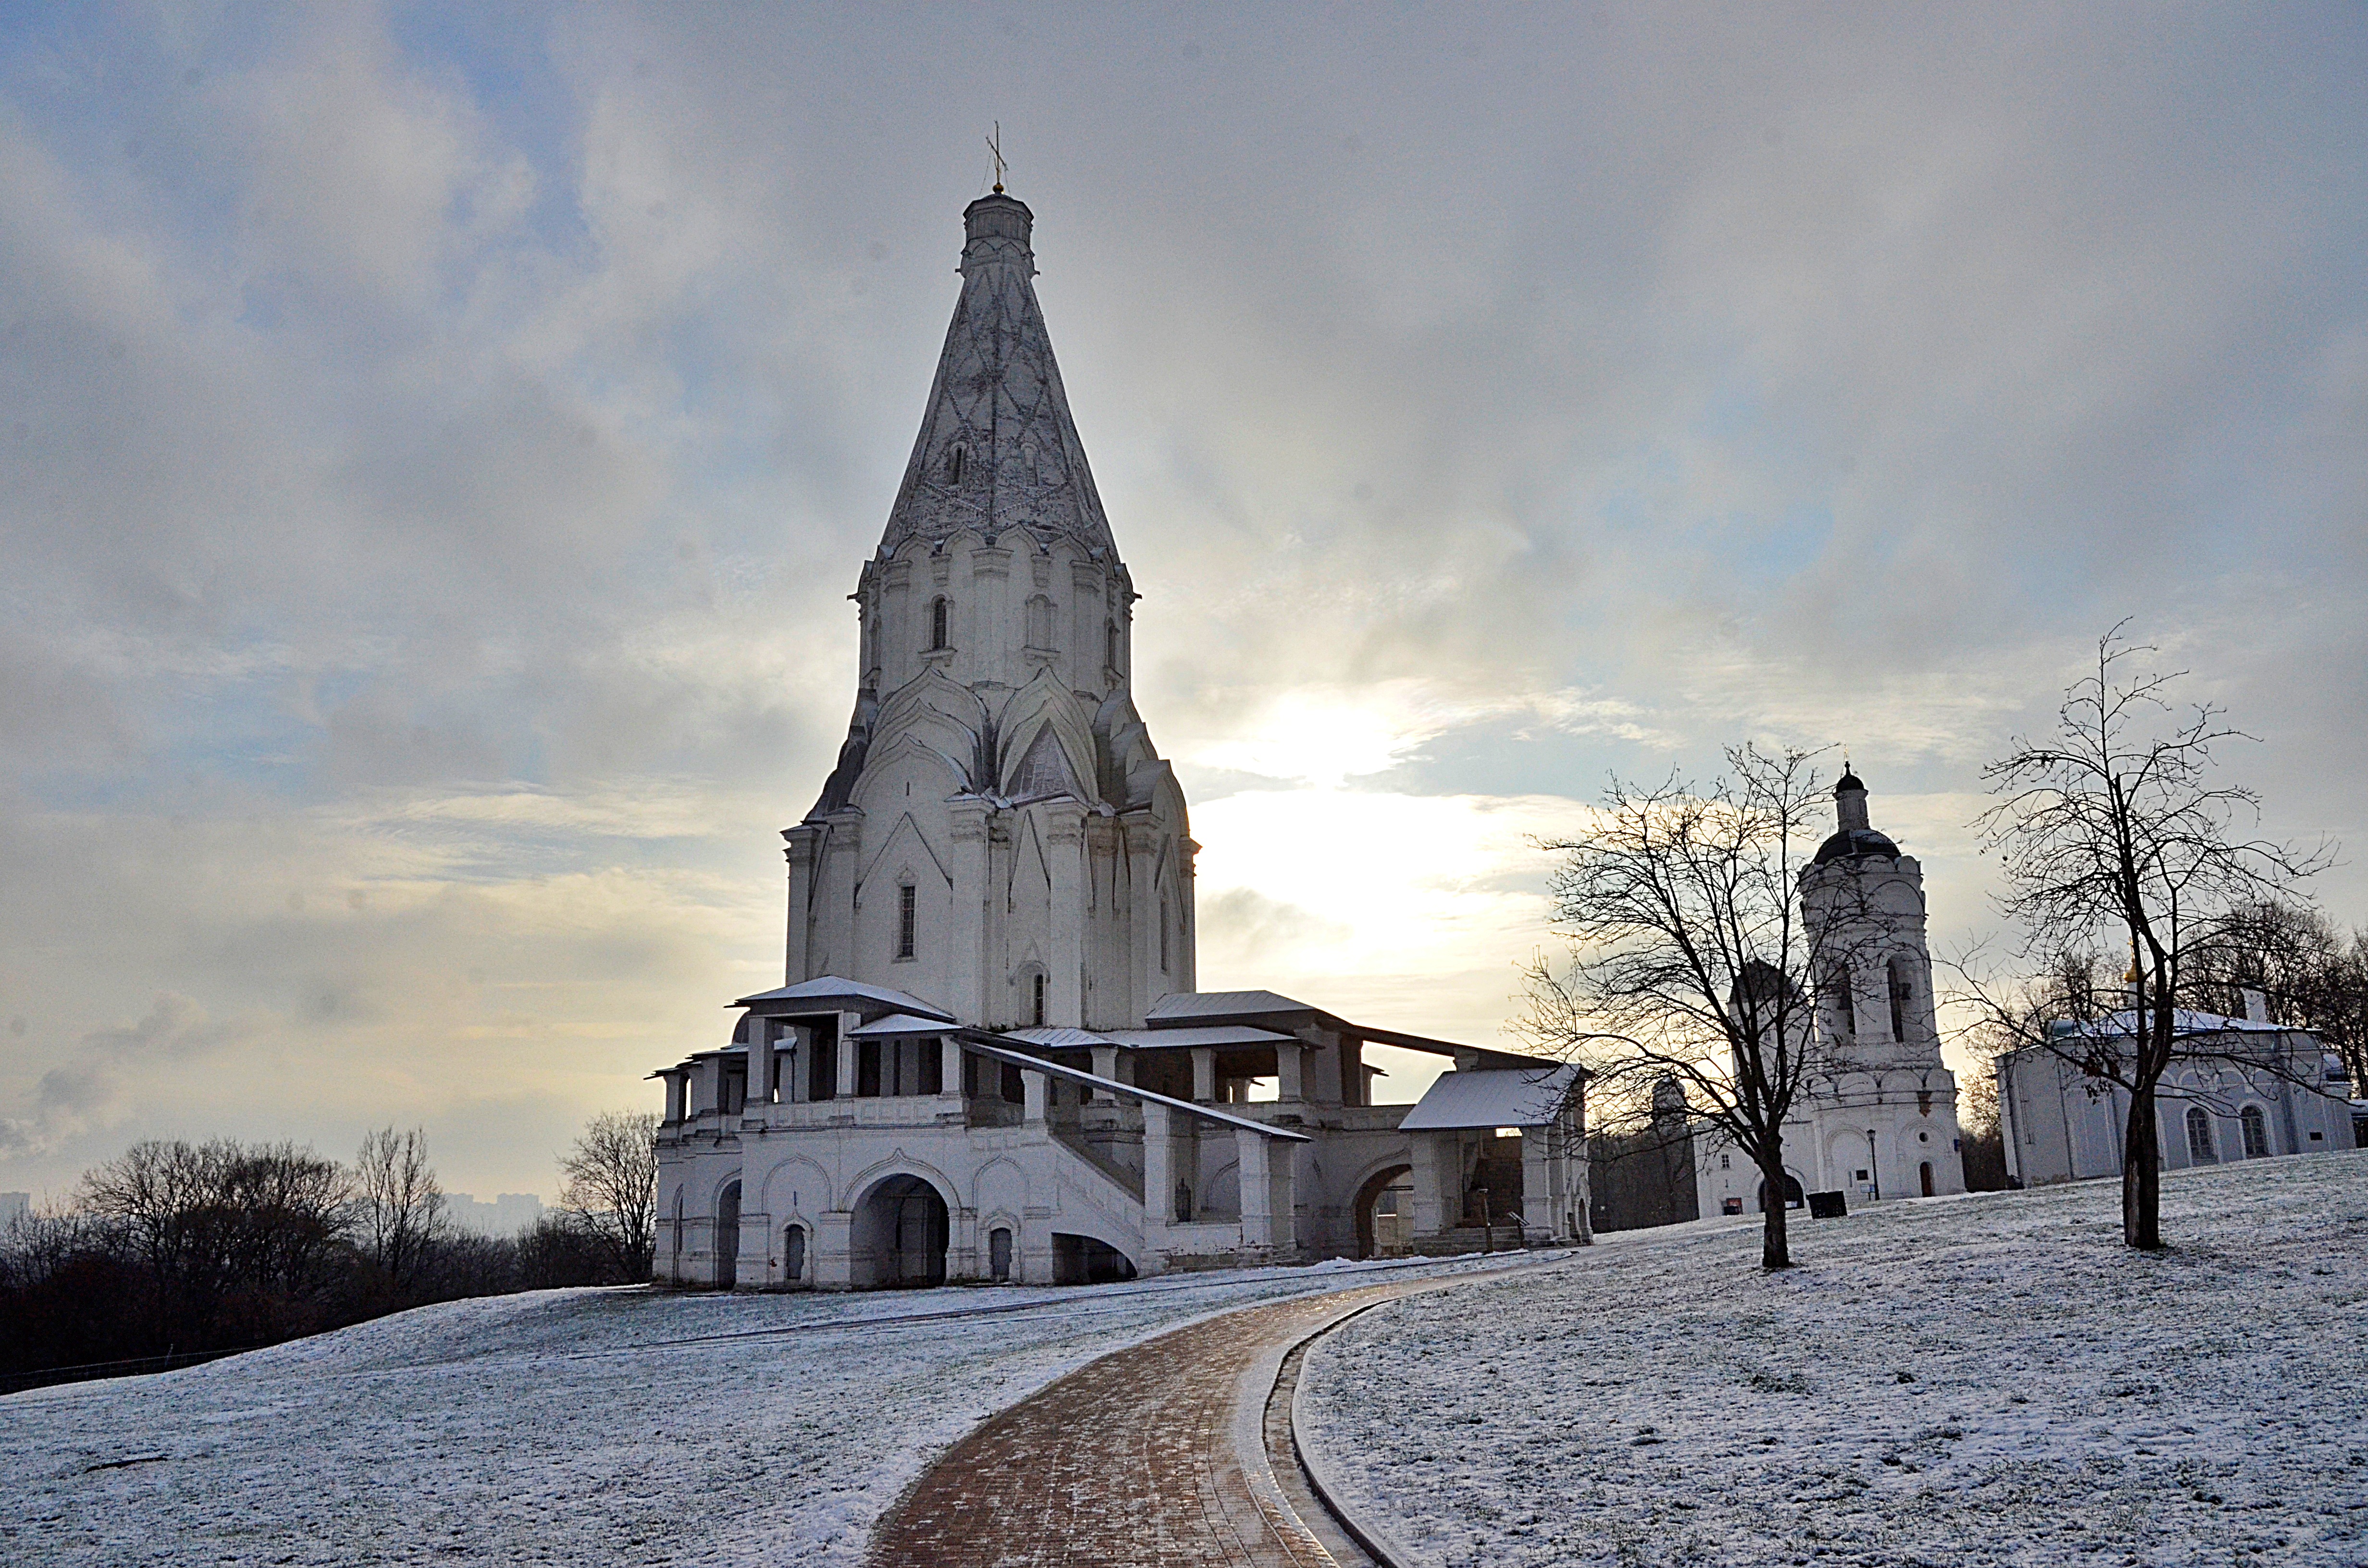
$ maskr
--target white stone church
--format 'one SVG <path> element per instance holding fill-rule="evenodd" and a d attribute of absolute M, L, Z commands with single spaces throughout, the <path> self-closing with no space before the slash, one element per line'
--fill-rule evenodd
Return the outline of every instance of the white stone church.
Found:
<path fill-rule="evenodd" d="M 1084 1281 L 1189 1267 L 1365 1255 L 1391 1244 L 1440 1252 L 1584 1239 L 1588 1211 L 1577 1068 L 1356 1023 L 1274 993 L 1196 991 L 1193 844 L 1183 790 L 1153 744 L 1130 689 L 1135 594 L 1075 430 L 1035 293 L 1030 210 L 998 188 L 966 209 L 961 291 L 910 461 L 881 540 L 856 582 L 861 675 L 848 737 L 817 801 L 788 839 L 786 984 L 746 997 L 729 1041 L 664 1070 L 656 1274 L 668 1281 L 755 1288 L 848 1289 L 958 1280 Z M 1453 1063 L 1417 1107 L 1373 1105 L 1368 1042 L 1439 1054 Z"/>
<path fill-rule="evenodd" d="M 1942 1063 L 1927 934 L 1927 909 L 1920 863 L 1872 824 L 1863 782 L 1847 769 L 1836 785 L 1837 831 L 1824 841 L 1798 881 L 1802 914 L 1824 959 L 1814 1014 L 1813 1069 L 1784 1130 L 1787 1201 L 1799 1206 L 1808 1193 L 1840 1192 L 1850 1204 L 1964 1191 L 1955 1077 Z M 1694 1139 L 1696 1184 L 1702 1214 L 1758 1212 L 1771 1197 L 1759 1169 L 1725 1140 L 1705 1131 Z"/>

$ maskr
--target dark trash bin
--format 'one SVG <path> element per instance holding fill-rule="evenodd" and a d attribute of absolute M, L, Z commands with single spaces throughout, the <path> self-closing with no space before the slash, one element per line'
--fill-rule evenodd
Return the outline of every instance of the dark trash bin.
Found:
<path fill-rule="evenodd" d="M 1811 1217 L 1820 1219 L 1846 1217 L 1847 1211 L 1845 1195 L 1841 1190 L 1808 1194 L 1807 1204 Z"/>

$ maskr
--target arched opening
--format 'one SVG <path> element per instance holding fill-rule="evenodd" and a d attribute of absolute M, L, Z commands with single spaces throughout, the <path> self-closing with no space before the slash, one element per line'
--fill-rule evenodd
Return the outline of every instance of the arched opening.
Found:
<path fill-rule="evenodd" d="M 681 1257 L 685 1225 L 685 1196 L 682 1188 L 678 1186 L 674 1196 L 671 1231 L 669 1280 L 678 1284 L 682 1279 Z"/>
<path fill-rule="evenodd" d="M 858 1205 L 853 1230 L 852 1278 L 858 1287 L 884 1288 L 934 1286 L 945 1282 L 949 1221 L 947 1205 L 933 1186 L 918 1176 L 896 1175 L 882 1182 Z"/>
<path fill-rule="evenodd" d="M 2201 1107 L 2190 1106 L 2185 1112 L 2185 1126 L 2189 1153 L 2193 1164 L 2217 1163 L 2208 1113 Z"/>
<path fill-rule="evenodd" d="M 962 482 L 964 466 L 964 449 L 958 445 L 952 448 L 949 455 L 948 465 L 949 483 L 958 486 Z"/>
<path fill-rule="evenodd" d="M 2260 1106 L 2247 1105 L 2240 1110 L 2239 1120 L 2245 1157 L 2248 1159 L 2265 1157 L 2270 1153 L 2265 1115 Z"/>
<path fill-rule="evenodd" d="M 1086 1284 L 1130 1280 L 1137 1276 L 1133 1263 L 1116 1248 L 1094 1237 L 1055 1232 L 1053 1236 L 1055 1284 Z"/>
<path fill-rule="evenodd" d="M 1784 1177 L 1783 1204 L 1788 1209 L 1800 1209 L 1805 1206 L 1805 1198 L 1803 1187 L 1797 1177 L 1788 1172 Z M 1769 1185 L 1764 1178 L 1759 1184 L 1756 1201 L 1758 1211 L 1767 1211 L 1769 1197 Z"/>
<path fill-rule="evenodd" d="M 1014 1241 L 1013 1232 L 1008 1227 L 995 1227 L 989 1233 L 989 1267 L 991 1279 L 997 1283 L 1008 1282 L 1012 1278 Z"/>
<path fill-rule="evenodd" d="M 1409 1165 L 1389 1166 L 1367 1180 L 1360 1189 L 1354 1207 L 1357 1257 L 1361 1258 L 1404 1255 L 1412 1238 L 1412 1191 Z"/>
<path fill-rule="evenodd" d="M 1896 957 L 1886 963 L 1890 1011 L 1891 1035 L 1894 1041 L 1906 1041 L 1907 1008 L 1913 993 L 1905 967 Z"/>
<path fill-rule="evenodd" d="M 930 607 L 930 639 L 929 647 L 931 651 L 941 651 L 950 647 L 950 603 L 945 597 L 940 596 L 932 599 Z"/>
<path fill-rule="evenodd" d="M 735 1179 L 723 1186 L 718 1199 L 714 1251 L 716 1258 L 715 1284 L 728 1288 L 735 1284 L 742 1192 L 741 1182 Z"/>
<path fill-rule="evenodd" d="M 1930 1162 L 1921 1162 L 1918 1166 L 1921 1195 L 1928 1198 L 1935 1196 L 1936 1191 L 1933 1167 Z"/>
<path fill-rule="evenodd" d="M 784 1229 L 784 1278 L 786 1282 L 795 1284 L 805 1283 L 807 1240 L 805 1227 L 793 1222 Z"/>

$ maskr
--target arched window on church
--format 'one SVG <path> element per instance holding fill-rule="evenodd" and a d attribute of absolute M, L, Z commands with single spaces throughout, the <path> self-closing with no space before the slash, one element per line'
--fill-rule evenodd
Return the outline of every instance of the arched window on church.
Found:
<path fill-rule="evenodd" d="M 2260 1106 L 2247 1104 L 2240 1112 L 2239 1120 L 2245 1158 L 2251 1159 L 2268 1156 L 2270 1153 L 2265 1115 Z"/>
<path fill-rule="evenodd" d="M 2193 1164 L 2216 1163 L 2209 1115 L 2202 1107 L 2190 1106 L 2185 1112 L 2185 1125 L 2189 1152 Z"/>
<path fill-rule="evenodd" d="M 930 608 L 930 637 L 929 647 L 931 651 L 941 651 L 950 647 L 950 601 L 942 595 L 932 599 Z"/>
<path fill-rule="evenodd" d="M 1041 1027 L 1046 1023 L 1046 975 L 1039 971 L 1030 976 L 1030 1014 L 1032 1026 Z"/>
<path fill-rule="evenodd" d="M 950 484 L 958 485 L 962 483 L 964 465 L 964 449 L 958 444 L 951 449 L 948 460 L 948 480 Z"/>
<path fill-rule="evenodd" d="M 1050 652 L 1055 648 L 1054 605 L 1049 597 L 1041 593 L 1031 597 L 1026 603 L 1026 647 L 1041 652 Z"/>
<path fill-rule="evenodd" d="M 896 958 L 909 960 L 916 956 L 916 889 L 910 882 L 900 885 L 898 892 L 898 917 Z"/>
<path fill-rule="evenodd" d="M 1167 972 L 1170 966 L 1169 916 L 1167 902 L 1163 895 L 1159 902 L 1158 908 L 1159 936 L 1158 940 L 1160 971 Z"/>
<path fill-rule="evenodd" d="M 1854 1040 L 1855 1030 L 1854 1006 L 1848 968 L 1843 963 L 1836 961 L 1826 965 L 1822 988 L 1825 994 L 1827 1011 L 1837 1039 L 1844 1042 Z"/>
<path fill-rule="evenodd" d="M 1106 624 L 1106 660 L 1109 669 L 1114 674 L 1121 673 L 1121 640 L 1119 627 L 1113 619 Z"/>
<path fill-rule="evenodd" d="M 1886 963 L 1892 1039 L 1896 1041 L 1906 1041 L 1908 1004 L 1913 994 L 1906 966 L 1896 957 Z"/>

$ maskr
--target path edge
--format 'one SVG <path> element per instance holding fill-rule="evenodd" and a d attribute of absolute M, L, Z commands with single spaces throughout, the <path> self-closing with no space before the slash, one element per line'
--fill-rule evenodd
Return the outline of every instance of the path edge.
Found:
<path fill-rule="evenodd" d="M 1376 1521 L 1359 1513 L 1343 1500 L 1340 1479 L 1328 1462 L 1312 1453 L 1303 1436 L 1305 1358 L 1317 1341 L 1368 1312 L 1406 1300 L 1412 1291 L 1363 1304 L 1319 1326 L 1295 1342 L 1286 1352 L 1276 1374 L 1276 1382 L 1295 1358 L 1301 1374 L 1295 1379 L 1288 1412 L 1292 1455 L 1315 1498 L 1331 1517 L 1334 1524 L 1381 1568 L 1418 1568 L 1413 1556 Z"/>

